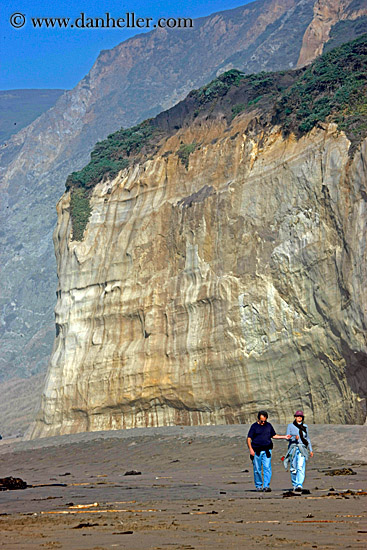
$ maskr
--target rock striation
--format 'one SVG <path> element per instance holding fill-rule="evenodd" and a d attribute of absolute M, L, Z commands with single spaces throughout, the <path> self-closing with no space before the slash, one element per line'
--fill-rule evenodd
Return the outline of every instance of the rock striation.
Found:
<path fill-rule="evenodd" d="M 285 134 L 280 124 L 270 124 L 261 108 L 248 109 L 229 120 L 225 112 L 227 95 L 203 112 L 184 117 L 180 126 L 159 139 L 153 154 L 142 154 L 113 178 L 105 177 L 90 192 L 91 215 L 81 241 L 72 240 L 71 191 L 65 193 L 57 205 L 58 221 L 54 236 L 59 281 L 56 311 L 56 338 L 39 413 L 27 436 L 33 438 L 85 431 L 153 426 L 249 423 L 258 408 L 267 408 L 276 422 L 287 422 L 296 408 L 303 408 L 310 423 L 364 423 L 366 419 L 367 371 L 367 264 L 366 259 L 367 138 L 350 154 L 350 141 L 334 122 L 320 123 L 304 135 Z M 157 118 L 165 122 L 185 112 L 186 101 Z M 179 153 L 183 144 L 194 144 L 184 161 Z"/>

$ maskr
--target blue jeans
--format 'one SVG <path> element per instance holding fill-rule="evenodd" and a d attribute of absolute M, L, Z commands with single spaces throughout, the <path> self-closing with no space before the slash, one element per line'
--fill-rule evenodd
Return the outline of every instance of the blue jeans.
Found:
<path fill-rule="evenodd" d="M 305 477 L 306 465 L 306 460 L 304 456 L 300 452 L 297 448 L 294 457 L 290 466 L 290 471 L 292 484 L 294 488 L 299 487 L 303 487 Z"/>
<path fill-rule="evenodd" d="M 253 463 L 254 477 L 255 487 L 258 488 L 264 487 L 269 487 L 272 474 L 271 463 L 271 451 L 269 451 L 270 457 L 268 458 L 265 451 L 260 451 L 259 457 L 255 452 Z M 263 471 L 263 480 L 262 477 L 262 469 Z"/>

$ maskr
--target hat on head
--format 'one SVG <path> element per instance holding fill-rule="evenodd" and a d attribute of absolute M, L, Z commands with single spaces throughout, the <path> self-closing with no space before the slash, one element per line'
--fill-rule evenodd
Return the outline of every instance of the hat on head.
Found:
<path fill-rule="evenodd" d="M 300 416 L 304 417 L 304 414 L 302 410 L 298 410 L 294 413 L 294 417 Z"/>

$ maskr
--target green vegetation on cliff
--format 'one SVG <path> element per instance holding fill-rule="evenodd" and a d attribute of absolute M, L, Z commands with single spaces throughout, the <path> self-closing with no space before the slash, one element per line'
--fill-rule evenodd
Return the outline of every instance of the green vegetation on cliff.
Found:
<path fill-rule="evenodd" d="M 313 62 L 277 102 L 276 107 L 277 116 L 286 132 L 293 131 L 298 135 L 309 131 L 319 122 L 323 122 L 327 120 L 337 122 L 340 129 L 345 131 L 352 142 L 358 142 L 366 136 L 367 84 L 367 34 L 354 41 L 343 45 L 325 54 Z"/>
<path fill-rule="evenodd" d="M 193 91 L 192 94 L 196 94 L 199 99 L 201 104 L 209 103 L 221 96 L 225 95 L 229 90 L 233 86 L 238 86 L 245 77 L 244 73 L 234 69 L 226 72 L 222 74 L 217 78 L 209 83 L 198 90 Z"/>
<path fill-rule="evenodd" d="M 97 143 L 91 154 L 91 161 L 83 169 L 68 176 L 66 183 L 66 188 L 71 190 L 71 216 L 73 232 L 73 240 L 81 241 L 83 239 L 84 231 L 89 219 L 91 211 L 90 204 L 90 195 L 91 191 L 96 184 L 102 180 L 104 176 L 113 177 L 120 171 L 129 165 L 129 158 L 134 156 L 143 149 L 157 132 L 157 129 L 151 124 L 151 120 L 147 120 L 136 126 L 126 130 L 122 129 L 108 136 L 107 139 Z"/>
<path fill-rule="evenodd" d="M 113 177 L 117 175 L 119 171 L 125 168 L 129 165 L 129 157 L 141 151 L 157 131 L 152 124 L 151 118 L 134 127 L 127 129 L 122 129 L 108 136 L 107 139 L 97 143 L 91 154 L 91 161 L 83 169 L 68 176 L 66 184 L 67 189 L 72 187 L 93 188 L 106 175 Z"/>
<path fill-rule="evenodd" d="M 91 210 L 90 203 L 87 191 L 83 188 L 73 188 L 71 192 L 71 199 L 70 204 L 71 214 L 72 228 L 73 240 L 81 241 L 83 238 L 84 230 L 88 222 L 89 218 L 91 214 Z"/>
<path fill-rule="evenodd" d="M 186 168 L 187 170 L 189 163 L 189 158 L 190 154 L 194 152 L 197 147 L 197 144 L 198 143 L 194 142 L 190 144 L 181 144 L 181 145 L 177 153 L 177 155 L 182 163 Z"/>
<path fill-rule="evenodd" d="M 160 139 L 175 134 L 181 127 L 212 117 L 225 117 L 229 126 L 237 116 L 245 112 L 256 111 L 257 124 L 263 130 L 279 123 L 286 135 L 292 132 L 299 138 L 321 122 L 336 122 L 341 130 L 345 131 L 352 144 L 350 150 L 351 155 L 363 138 L 367 136 L 367 33 L 352 42 L 340 46 L 326 53 L 306 68 L 290 71 L 246 75 L 235 69 L 228 71 L 201 88 L 190 92 L 186 99 L 167 111 L 130 129 L 122 129 L 108 136 L 106 140 L 98 143 L 91 154 L 91 162 L 81 170 L 73 173 L 67 178 L 66 187 L 72 190 L 72 205 L 73 239 L 81 240 L 90 215 L 89 195 L 94 186 L 106 176 L 113 177 L 135 160 L 153 153 Z M 197 147 L 197 143 L 182 143 L 176 153 L 182 164 L 188 169 L 190 155 Z M 83 190 L 77 193 L 76 189 Z"/>

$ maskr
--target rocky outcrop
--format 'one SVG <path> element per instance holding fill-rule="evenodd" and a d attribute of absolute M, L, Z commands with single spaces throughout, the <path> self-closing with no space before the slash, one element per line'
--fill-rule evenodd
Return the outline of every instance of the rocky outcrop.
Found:
<path fill-rule="evenodd" d="M 331 30 L 339 21 L 354 20 L 367 15 L 367 4 L 358 0 L 316 0 L 314 7 L 314 16 L 303 37 L 303 41 L 297 65 L 297 67 L 302 67 L 310 62 L 323 53 L 324 45 L 328 42 Z M 364 26 L 366 30 L 366 22 Z M 344 41 L 347 41 L 347 36 Z"/>
<path fill-rule="evenodd" d="M 113 180 L 107 179 L 95 186 L 91 200 L 92 214 L 82 242 L 71 241 L 70 192 L 64 195 L 58 205 L 58 223 L 54 238 L 58 265 L 59 283 L 56 312 L 57 334 L 40 412 L 29 434 L 29 438 L 81 431 L 164 425 L 250 422 L 256 409 L 265 407 L 279 423 L 290 418 L 296 407 L 304 409 L 310 422 L 363 423 L 366 417 L 366 381 L 367 349 L 366 334 L 367 272 L 366 254 L 367 140 L 350 160 L 348 138 L 333 124 L 320 125 L 302 138 L 284 137 L 279 128 L 254 132 L 256 113 L 238 115 L 229 127 L 223 118 L 202 118 L 163 141 L 155 155 L 124 170 Z M 197 143 L 186 168 L 176 155 L 181 143 Z"/>

